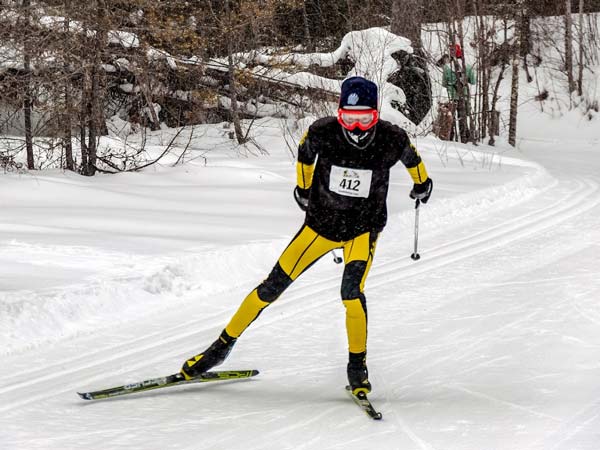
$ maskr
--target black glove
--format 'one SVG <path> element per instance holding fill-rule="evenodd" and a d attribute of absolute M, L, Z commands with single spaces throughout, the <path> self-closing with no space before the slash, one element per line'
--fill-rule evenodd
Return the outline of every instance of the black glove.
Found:
<path fill-rule="evenodd" d="M 302 211 L 306 211 L 308 209 L 310 189 L 303 189 L 297 186 L 294 191 L 294 198 L 298 205 Z"/>
<path fill-rule="evenodd" d="M 432 181 L 430 177 L 422 183 L 418 184 L 414 184 L 412 189 L 410 193 L 410 198 L 420 200 L 424 205 L 428 201 L 432 191 Z"/>

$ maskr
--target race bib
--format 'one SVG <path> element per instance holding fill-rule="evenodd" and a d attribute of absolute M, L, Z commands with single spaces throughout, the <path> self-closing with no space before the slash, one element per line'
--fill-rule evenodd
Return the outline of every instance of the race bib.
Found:
<path fill-rule="evenodd" d="M 353 197 L 367 198 L 369 196 L 372 176 L 372 170 L 345 168 L 332 165 L 330 173 L 330 182 L 329 187 L 330 191 L 334 192 L 341 195 Z"/>

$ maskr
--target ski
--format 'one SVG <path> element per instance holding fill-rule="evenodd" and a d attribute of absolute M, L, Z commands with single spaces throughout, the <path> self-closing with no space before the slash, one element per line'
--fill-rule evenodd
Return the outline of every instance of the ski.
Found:
<path fill-rule="evenodd" d="M 370 401 L 367 397 L 367 394 L 364 392 L 359 392 L 355 395 L 352 391 L 351 386 L 346 386 L 347 391 L 357 405 L 371 418 L 375 420 L 382 420 L 382 413 L 375 410 L 375 409 Z"/>
<path fill-rule="evenodd" d="M 182 374 L 178 373 L 162 377 L 155 378 L 96 391 L 77 393 L 83 400 L 93 400 L 104 399 L 139 392 L 187 384 L 232 380 L 236 380 L 248 378 L 258 375 L 258 370 L 231 370 L 229 371 L 212 371 L 206 372 L 197 377 L 186 380 Z"/>

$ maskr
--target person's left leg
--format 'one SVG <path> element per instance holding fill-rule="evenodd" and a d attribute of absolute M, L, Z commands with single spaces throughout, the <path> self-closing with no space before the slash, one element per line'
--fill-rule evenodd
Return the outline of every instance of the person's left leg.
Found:
<path fill-rule="evenodd" d="M 372 263 L 378 234 L 374 233 L 365 233 L 344 244 L 344 253 L 345 267 L 342 282 L 341 294 L 343 303 L 346 308 L 346 323 L 349 351 L 349 361 L 347 370 L 349 383 L 354 393 L 362 391 L 367 393 L 371 390 L 366 363 L 367 337 L 367 304 L 364 289 L 365 282 Z"/>
<path fill-rule="evenodd" d="M 226 333 L 237 339 L 244 331 L 259 315 L 264 309 L 278 299 L 283 292 L 305 271 L 320 258 L 333 249 L 341 247 L 341 243 L 329 240 L 318 234 L 308 226 L 304 225 L 288 245 L 278 260 L 268 277 L 255 289 L 245 299 L 226 327 Z"/>
<path fill-rule="evenodd" d="M 287 289 L 291 283 L 321 257 L 333 249 L 341 247 L 341 243 L 328 240 L 305 225 L 299 231 L 284 251 L 268 277 L 244 299 L 236 312 L 219 337 L 209 348 L 187 360 L 180 371 L 188 379 L 193 378 L 215 366 L 220 364 L 226 359 L 237 339 L 254 320 Z"/>

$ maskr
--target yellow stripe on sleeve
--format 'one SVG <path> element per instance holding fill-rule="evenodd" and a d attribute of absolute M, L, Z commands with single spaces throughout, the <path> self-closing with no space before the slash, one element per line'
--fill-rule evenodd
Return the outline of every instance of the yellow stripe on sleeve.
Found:
<path fill-rule="evenodd" d="M 304 143 L 308 136 L 308 130 L 306 130 L 302 136 L 300 140 L 298 145 L 300 146 Z"/>
<path fill-rule="evenodd" d="M 298 162 L 297 165 L 297 185 L 303 189 L 307 189 L 311 187 L 315 166 L 315 164 L 309 165 Z"/>
<path fill-rule="evenodd" d="M 412 179 L 415 184 L 420 184 L 427 180 L 428 176 L 425 166 L 421 161 L 416 167 L 410 168 L 407 169 Z"/>

